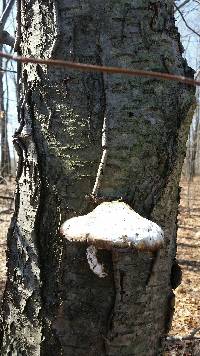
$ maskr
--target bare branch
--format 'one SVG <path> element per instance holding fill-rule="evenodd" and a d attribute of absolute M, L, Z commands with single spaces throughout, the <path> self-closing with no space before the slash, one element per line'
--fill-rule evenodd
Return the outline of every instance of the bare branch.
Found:
<path fill-rule="evenodd" d="M 175 5 L 174 5 L 177 10 L 179 13 L 187 28 L 189 29 L 198 36 L 200 37 L 200 33 L 196 32 L 192 27 L 189 26 L 191 25 L 188 25 L 187 21 L 186 21 L 184 16 L 182 12 L 180 11 L 179 7 L 178 7 Z"/>
<path fill-rule="evenodd" d="M 2 14 L 0 19 L 0 23 L 2 27 L 2 29 L 3 29 L 8 18 L 11 10 L 14 4 L 15 0 L 10 0 L 4 10 Z"/>
<path fill-rule="evenodd" d="M 62 67 L 74 69 L 81 71 L 92 72 L 102 72 L 112 74 L 122 74 L 131 76 L 148 77 L 155 78 L 163 80 L 172 81 L 176 81 L 195 86 L 200 86 L 200 80 L 195 80 L 187 77 L 159 72 L 134 69 L 130 69 L 121 67 L 111 67 L 96 65 L 80 63 L 62 60 L 45 59 L 39 58 L 28 57 L 16 56 L 11 55 L 4 52 L 0 52 L 0 57 L 13 60 L 17 62 L 26 63 L 41 64 L 58 67 Z"/>
<path fill-rule="evenodd" d="M 165 339 L 167 340 L 170 341 L 180 341 L 185 340 L 200 339 L 200 337 L 195 337 L 196 334 L 199 333 L 200 329 L 200 327 L 197 328 L 192 331 L 191 332 L 190 334 L 183 336 L 169 336 Z"/>
<path fill-rule="evenodd" d="M 8 32 L 4 30 L 5 24 L 7 20 L 13 5 L 15 0 L 10 0 L 4 10 L 1 16 L 0 21 L 0 44 L 4 44 L 8 45 L 12 48 L 14 47 L 14 43 L 15 41 L 14 37 L 11 36 Z"/>
<path fill-rule="evenodd" d="M 14 200 L 14 198 L 9 196 L 2 196 L 1 194 L 0 199 L 7 200 Z"/>
<path fill-rule="evenodd" d="M 0 67 L 0 72 L 4 72 L 17 73 L 17 71 L 13 70 L 5 69 Z"/>
<path fill-rule="evenodd" d="M 182 2 L 178 7 L 175 5 L 176 9 L 175 12 L 179 10 L 188 3 L 190 2 L 190 0 L 186 0 Z"/>

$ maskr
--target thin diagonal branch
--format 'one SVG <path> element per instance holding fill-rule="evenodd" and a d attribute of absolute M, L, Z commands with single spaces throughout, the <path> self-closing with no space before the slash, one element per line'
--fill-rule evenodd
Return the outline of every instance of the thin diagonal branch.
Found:
<path fill-rule="evenodd" d="M 4 44 L 9 45 L 12 49 L 14 46 L 15 40 L 13 36 L 12 36 L 6 31 L 4 29 L 6 22 L 11 10 L 15 0 L 10 0 L 7 4 L 7 5 L 4 10 L 0 18 L 0 44 Z"/>
<path fill-rule="evenodd" d="M 0 52 L 0 57 L 9 59 L 13 60 L 17 62 L 25 63 L 42 64 L 52 66 L 69 68 L 81 71 L 94 72 L 102 72 L 112 74 L 120 74 L 132 76 L 145 77 L 157 78 L 158 79 L 170 81 L 176 81 L 195 86 L 200 86 L 200 80 L 191 79 L 187 77 L 160 72 L 131 69 L 120 67 L 111 67 L 96 65 L 80 63 L 62 60 L 45 59 L 39 58 L 28 57 L 16 56 L 11 55 L 4 52 Z"/>
<path fill-rule="evenodd" d="M 187 28 L 197 35 L 198 36 L 200 37 L 200 33 L 197 32 L 189 25 L 185 19 L 184 15 L 183 14 L 180 10 L 179 7 L 178 7 L 175 5 L 174 5 L 176 9 L 179 13 L 181 17 Z"/>
<path fill-rule="evenodd" d="M 12 8 L 14 4 L 15 0 L 10 0 L 4 10 L 0 18 L 0 23 L 2 27 L 3 29 L 4 27 L 6 22 Z"/>
<path fill-rule="evenodd" d="M 180 341 L 187 340 L 198 339 L 199 341 L 200 337 L 198 337 L 194 336 L 198 333 L 199 333 L 200 329 L 200 327 L 197 328 L 192 331 L 191 332 L 190 334 L 183 336 L 168 336 L 166 339 L 169 341 Z"/>
<path fill-rule="evenodd" d="M 188 3 L 190 2 L 190 0 L 186 0 L 184 1 L 178 6 L 175 5 L 176 9 L 176 11 L 175 12 L 179 10 Z"/>

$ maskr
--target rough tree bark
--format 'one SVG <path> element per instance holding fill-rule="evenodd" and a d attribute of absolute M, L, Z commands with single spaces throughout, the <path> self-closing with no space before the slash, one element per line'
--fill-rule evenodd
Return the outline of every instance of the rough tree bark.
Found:
<path fill-rule="evenodd" d="M 179 270 L 175 263 L 176 245 L 177 213 L 179 198 L 179 180 L 185 152 L 185 146 L 190 120 L 187 114 L 194 100 L 194 88 L 183 84 L 152 79 L 82 72 L 53 68 L 49 66 L 28 64 L 22 66 L 21 95 L 25 98 L 21 112 L 23 131 L 18 133 L 15 144 L 20 156 L 17 177 L 16 206 L 8 237 L 8 276 L 3 306 L 2 355 L 91 355 L 157 355 L 161 337 L 168 331 L 173 310 L 175 281 Z M 110 65 L 166 72 L 193 76 L 182 56 L 182 49 L 173 16 L 174 1 L 125 0 L 47 0 L 33 0 L 28 2 L 19 1 L 21 13 L 21 51 L 23 55 L 65 59 L 88 63 Z M 108 277 L 102 279 L 92 273 L 86 259 L 86 246 L 76 245 L 62 240 L 59 231 L 61 223 L 68 218 L 89 212 L 96 204 L 86 197 L 92 193 L 102 152 L 101 141 L 104 118 L 106 118 L 107 140 L 107 159 L 104 173 L 98 192 L 98 201 L 122 199 L 143 216 L 152 220 L 163 228 L 165 235 L 165 247 L 155 256 L 144 251 L 118 256 L 117 267 L 109 251 L 102 250 L 100 256 L 108 272 Z"/>

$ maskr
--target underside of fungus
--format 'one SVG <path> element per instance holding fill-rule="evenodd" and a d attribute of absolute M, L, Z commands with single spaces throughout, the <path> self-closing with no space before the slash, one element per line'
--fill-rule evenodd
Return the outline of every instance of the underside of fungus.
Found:
<path fill-rule="evenodd" d="M 72 218 L 64 222 L 61 228 L 61 233 L 63 237 L 72 242 L 88 242 L 89 246 L 86 253 L 89 265 L 93 272 L 99 275 L 99 277 L 105 277 L 106 273 L 104 271 L 103 266 L 99 264 L 96 255 L 96 249 L 106 249 L 111 250 L 114 248 L 121 249 L 131 248 L 139 250 L 155 251 L 162 247 L 164 243 L 164 234 L 161 228 L 155 223 L 141 216 L 137 213 L 128 205 L 122 202 L 116 201 L 111 202 L 104 202 L 98 206 L 91 212 L 86 215 Z"/>

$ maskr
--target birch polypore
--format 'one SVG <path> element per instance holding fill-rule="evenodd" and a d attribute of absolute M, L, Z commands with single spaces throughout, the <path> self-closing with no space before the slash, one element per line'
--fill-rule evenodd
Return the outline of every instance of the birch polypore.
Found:
<path fill-rule="evenodd" d="M 119 248 L 135 248 L 139 250 L 155 251 L 163 245 L 164 239 L 164 235 L 162 229 L 156 224 L 151 221 L 144 218 L 138 214 L 125 203 L 117 201 L 105 202 L 97 206 L 93 211 L 86 215 L 72 218 L 64 222 L 64 223 L 61 227 L 61 233 L 67 240 L 75 242 L 87 242 L 91 244 L 86 250 L 87 259 L 91 270 L 101 278 L 106 277 L 103 264 L 99 263 L 97 256 L 97 249 L 100 248 L 106 249 Z"/>
<path fill-rule="evenodd" d="M 154 251 L 163 246 L 164 240 L 164 235 L 162 229 L 155 223 L 141 216 L 137 213 L 128 205 L 122 202 L 116 201 L 111 202 L 105 202 L 96 207 L 93 211 L 86 215 L 72 218 L 63 223 L 61 227 L 61 233 L 67 240 L 75 242 L 87 242 L 97 248 L 109 249 L 116 248 L 133 248 L 140 250 Z M 90 267 L 93 271 L 101 277 L 106 277 L 102 266 L 99 265 L 96 256 L 95 249 L 90 250 L 88 247 L 87 252 L 87 256 Z"/>
<path fill-rule="evenodd" d="M 96 246 L 96 247 L 110 249 L 113 247 L 126 248 L 130 247 L 138 249 L 154 251 L 161 247 L 164 242 L 164 235 L 162 229 L 155 223 L 141 216 L 137 213 L 128 205 L 122 202 L 116 201 L 111 202 L 104 202 L 96 207 L 93 211 L 86 215 L 71 218 L 62 224 L 61 229 L 61 234 L 70 241 L 86 241 Z"/>

